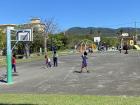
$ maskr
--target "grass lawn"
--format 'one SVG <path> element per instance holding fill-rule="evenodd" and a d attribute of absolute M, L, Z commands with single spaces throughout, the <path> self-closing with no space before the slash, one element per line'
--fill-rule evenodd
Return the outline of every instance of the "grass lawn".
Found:
<path fill-rule="evenodd" d="M 0 105 L 31 105 L 140 105 L 140 97 L 133 97 L 113 96 L 98 96 L 82 95 L 83 96 L 77 95 L 53 95 L 37 94 L 0 94 Z"/>
<path fill-rule="evenodd" d="M 40 56 L 34 56 L 28 59 L 16 59 L 16 61 L 17 63 L 30 62 L 38 60 L 44 59 L 44 55 Z M 7 65 L 6 64 L 6 59 L 2 60 L 4 61 L 1 60 L 0 63 L 0 67 L 3 66 Z"/>

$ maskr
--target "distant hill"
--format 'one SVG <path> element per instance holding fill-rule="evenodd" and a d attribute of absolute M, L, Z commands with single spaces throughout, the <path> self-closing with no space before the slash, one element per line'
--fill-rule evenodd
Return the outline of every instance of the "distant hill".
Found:
<path fill-rule="evenodd" d="M 127 27 L 120 28 L 116 29 L 110 28 L 103 28 L 89 27 L 85 28 L 79 27 L 73 27 L 69 29 L 66 31 L 67 36 L 68 35 L 88 35 L 99 36 L 97 35 L 108 37 L 116 37 L 118 32 L 119 34 L 122 30 L 123 33 L 129 33 L 131 35 L 135 35 L 136 29 L 135 28 Z M 140 36 L 140 28 L 137 28 L 137 34 L 139 34 Z"/>

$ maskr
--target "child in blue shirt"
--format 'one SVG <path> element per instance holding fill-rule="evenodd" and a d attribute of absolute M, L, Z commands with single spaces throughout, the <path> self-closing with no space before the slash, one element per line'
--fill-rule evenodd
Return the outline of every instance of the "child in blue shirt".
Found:
<path fill-rule="evenodd" d="M 90 72 L 87 70 L 87 58 L 88 60 L 87 56 L 87 52 L 85 50 L 84 55 L 80 56 L 82 57 L 82 62 L 81 69 L 80 73 L 82 73 L 83 69 L 85 68 L 88 73 Z"/>

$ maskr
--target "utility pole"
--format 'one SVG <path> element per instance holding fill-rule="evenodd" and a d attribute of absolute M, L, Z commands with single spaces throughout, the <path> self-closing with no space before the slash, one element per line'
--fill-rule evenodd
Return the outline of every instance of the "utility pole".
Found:
<path fill-rule="evenodd" d="M 45 34 L 45 53 L 49 52 L 48 51 L 47 46 L 47 42 L 49 33 L 47 31 Z"/>
<path fill-rule="evenodd" d="M 44 52 L 46 55 L 47 51 L 47 45 L 48 33 L 46 29 L 46 27 L 44 23 L 41 24 L 43 30 L 44 42 Z"/>
<path fill-rule="evenodd" d="M 47 53 L 47 39 L 45 34 L 44 43 L 44 49 L 45 51 L 43 52 Z"/>
<path fill-rule="evenodd" d="M 135 44 L 137 44 L 137 38 L 138 40 L 137 31 L 137 22 L 135 20 Z"/>

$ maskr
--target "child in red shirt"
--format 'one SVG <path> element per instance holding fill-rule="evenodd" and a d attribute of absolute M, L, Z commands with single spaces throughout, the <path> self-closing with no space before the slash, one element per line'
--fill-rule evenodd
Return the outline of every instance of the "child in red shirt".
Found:
<path fill-rule="evenodd" d="M 16 58 L 15 53 L 12 57 L 12 70 L 13 68 L 15 73 L 16 71 Z"/>

